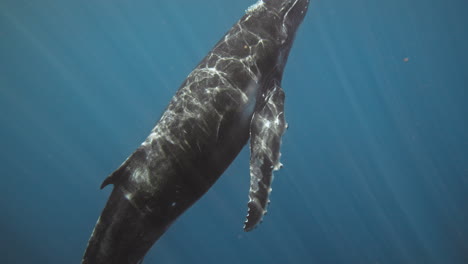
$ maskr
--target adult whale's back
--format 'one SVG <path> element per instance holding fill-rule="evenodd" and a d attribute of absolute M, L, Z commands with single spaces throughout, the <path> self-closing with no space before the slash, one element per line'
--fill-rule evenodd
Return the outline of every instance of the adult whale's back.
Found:
<path fill-rule="evenodd" d="M 110 176 L 103 183 L 101 188 L 113 183 L 114 188 L 92 234 L 82 263 L 138 263 L 158 238 L 167 230 L 174 220 L 202 196 L 216 181 L 237 155 L 250 138 L 251 160 L 250 170 L 251 180 L 248 206 L 249 210 L 244 228 L 247 232 L 254 228 L 266 211 L 273 170 L 279 169 L 279 149 L 282 135 L 286 126 L 284 119 L 284 93 L 280 85 L 284 68 L 297 29 L 304 17 L 309 4 L 308 0 L 267 0 L 259 2 L 248 9 L 245 14 L 223 37 L 185 80 L 151 133 L 138 149 Z"/>

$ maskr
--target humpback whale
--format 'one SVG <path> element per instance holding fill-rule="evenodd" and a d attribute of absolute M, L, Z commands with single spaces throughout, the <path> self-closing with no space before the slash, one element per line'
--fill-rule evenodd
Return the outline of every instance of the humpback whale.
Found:
<path fill-rule="evenodd" d="M 101 184 L 101 189 L 112 183 L 113 189 L 90 237 L 82 262 L 87 264 L 104 263 L 140 263 L 147 252 L 177 218 L 200 198 L 213 185 L 250 139 L 250 185 L 247 217 L 244 226 L 244 231 L 250 231 L 261 221 L 269 201 L 273 172 L 281 167 L 280 158 L 281 138 L 287 126 L 284 117 L 284 92 L 281 86 L 282 76 L 296 32 L 307 11 L 309 0 L 260 0 L 246 10 L 245 14 L 222 38 L 186 78 L 146 140 Z"/>

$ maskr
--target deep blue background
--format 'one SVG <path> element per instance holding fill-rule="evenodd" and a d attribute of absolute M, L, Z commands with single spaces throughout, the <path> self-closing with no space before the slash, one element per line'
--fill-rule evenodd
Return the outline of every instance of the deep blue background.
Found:
<path fill-rule="evenodd" d="M 284 76 L 283 87 L 287 95 L 286 116 L 290 126 L 283 140 L 283 169 L 276 173 L 269 212 L 258 229 L 247 234 L 241 230 L 245 216 L 249 181 L 248 153 L 245 149 L 208 194 L 182 216 L 153 248 L 145 259 L 146 263 L 468 263 L 468 33 L 467 0 L 353 0 L 314 0 L 297 37 Z M 79 263 L 92 230 L 112 188 L 99 191 L 100 183 L 144 140 L 184 78 L 253 1 L 187 0 L 99 0 L 93 1 L 47 0 L 38 1 L 0 0 L 0 7 L 0 213 L 0 263 Z"/>

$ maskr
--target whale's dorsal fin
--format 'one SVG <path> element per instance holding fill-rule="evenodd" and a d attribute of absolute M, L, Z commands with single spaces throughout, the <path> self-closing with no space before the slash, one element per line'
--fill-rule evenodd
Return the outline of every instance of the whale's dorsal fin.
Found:
<path fill-rule="evenodd" d="M 266 208 L 269 201 L 269 195 L 271 191 L 271 184 L 273 177 L 273 171 L 277 170 L 281 167 L 281 163 L 279 162 L 280 154 L 281 137 L 286 129 L 286 123 L 284 117 L 284 100 L 285 96 L 281 87 L 275 83 L 272 89 L 267 92 L 264 98 L 265 102 L 253 115 L 250 127 L 250 150 L 251 154 L 250 161 L 250 186 L 247 219 L 244 226 L 244 231 L 250 231 L 261 221 L 263 216 L 266 212 Z"/>
<path fill-rule="evenodd" d="M 124 180 L 131 175 L 132 169 L 138 166 L 135 163 L 143 157 L 144 157 L 145 153 L 143 149 L 139 148 L 122 164 L 122 165 L 104 180 L 100 187 L 100 189 L 102 189 L 108 185 L 111 184 L 115 185 Z"/>
<path fill-rule="evenodd" d="M 117 183 L 122 179 L 125 174 L 128 174 L 125 164 L 125 163 L 115 171 L 104 180 L 100 187 L 100 189 L 102 189 L 108 185 L 111 184 L 115 185 Z"/>

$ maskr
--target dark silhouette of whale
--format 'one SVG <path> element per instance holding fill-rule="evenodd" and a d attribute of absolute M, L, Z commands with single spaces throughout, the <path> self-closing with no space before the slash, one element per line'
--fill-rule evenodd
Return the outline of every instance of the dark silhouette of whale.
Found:
<path fill-rule="evenodd" d="M 279 161 L 281 138 L 286 128 L 284 116 L 284 93 L 281 87 L 282 74 L 297 30 L 307 11 L 309 0 L 260 0 L 248 9 L 245 14 L 225 35 L 189 75 L 173 98 L 157 124 L 148 137 L 124 163 L 103 182 L 101 188 L 113 183 L 114 188 L 90 238 L 82 263 L 139 263 L 150 248 L 178 217 L 203 195 L 212 186 L 238 154 L 250 138 L 250 186 L 247 218 L 244 229 L 249 232 L 261 221 L 268 203 L 273 171 L 279 169 L 281 165 Z"/>

